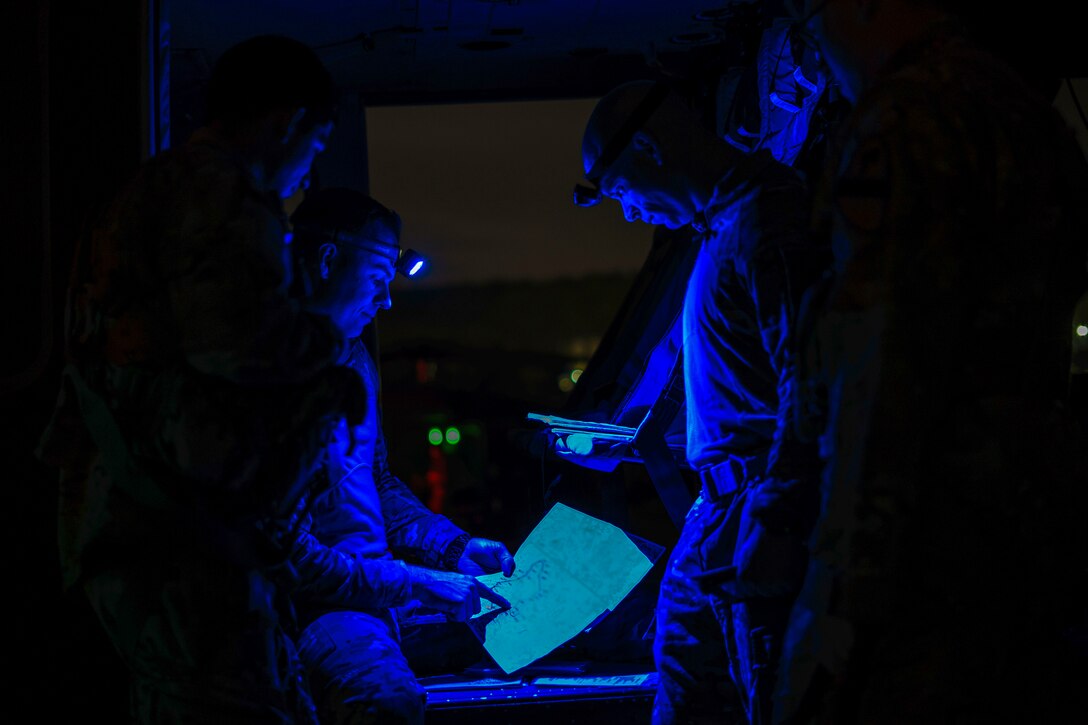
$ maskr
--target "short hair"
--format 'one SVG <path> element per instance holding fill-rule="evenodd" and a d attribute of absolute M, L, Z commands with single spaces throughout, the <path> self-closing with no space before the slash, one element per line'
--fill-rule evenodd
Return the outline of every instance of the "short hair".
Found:
<path fill-rule="evenodd" d="M 302 42 L 281 35 L 261 35 L 241 42 L 226 50 L 218 59 L 212 69 L 206 94 L 206 107 L 209 120 L 218 120 L 230 126 L 240 126 L 257 120 L 274 110 L 304 108 L 308 111 L 307 124 L 331 121 L 334 117 L 338 100 L 338 93 L 331 74 L 314 51 Z"/>
<path fill-rule="evenodd" d="M 402 224 L 400 216 L 363 192 L 345 187 L 329 187 L 309 191 L 290 218 L 294 229 L 294 244 L 298 245 L 300 252 L 308 251 L 327 241 L 335 242 L 339 236 L 363 236 L 368 229 L 376 226 L 383 227 L 392 232 L 394 237 L 399 239 Z"/>

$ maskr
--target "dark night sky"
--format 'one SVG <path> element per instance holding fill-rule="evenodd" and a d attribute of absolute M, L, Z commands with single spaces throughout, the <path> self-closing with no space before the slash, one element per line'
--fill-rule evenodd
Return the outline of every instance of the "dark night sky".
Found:
<path fill-rule="evenodd" d="M 529 278 L 536 280 L 604 272 L 635 273 L 648 252 L 653 230 L 647 225 L 626 223 L 617 204 L 607 202 L 593 208 L 578 208 L 571 201 L 572 184 L 582 180 L 581 134 L 595 100 L 574 100 L 371 108 L 367 110 L 370 186 L 373 196 L 400 213 L 404 222 L 402 243 L 432 257 L 432 271 L 419 285 L 434 286 Z"/>

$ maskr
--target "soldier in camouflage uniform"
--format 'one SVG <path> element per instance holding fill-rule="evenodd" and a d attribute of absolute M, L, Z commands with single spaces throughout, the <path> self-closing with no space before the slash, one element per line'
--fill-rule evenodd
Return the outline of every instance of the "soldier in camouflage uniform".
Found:
<path fill-rule="evenodd" d="M 400 217 L 366 195 L 350 189 L 330 188 L 309 193 L 292 217 L 295 233 L 293 244 L 301 275 L 311 282 L 307 308 L 327 316 L 353 344 L 346 364 L 359 372 L 367 386 L 365 421 L 355 429 L 356 449 L 344 455 L 338 445 L 321 473 L 332 484 L 311 502 L 290 562 L 296 580 L 292 595 L 299 614 L 299 652 L 323 723 L 423 722 L 424 693 L 402 648 L 398 611 L 418 605 L 462 623 L 480 610 L 480 597 L 509 605 L 471 575 L 501 571 L 510 576 L 515 561 L 502 543 L 470 536 L 444 517 L 428 510 L 404 483 L 389 470 L 380 419 L 377 368 L 359 336 L 378 312 L 391 306 L 389 286 L 399 266 Z M 442 649 L 467 645 L 465 666 L 485 655 L 481 646 L 464 623 L 428 629 L 427 648 Z"/>
<path fill-rule="evenodd" d="M 261 36 L 227 50 L 213 69 L 208 94 L 209 123 L 182 146 L 149 160 L 111 206 L 77 254 L 69 302 L 69 360 L 55 416 L 42 439 L 38 456 L 61 469 L 59 536 L 66 587 L 80 584 L 131 674 L 133 719 L 141 723 L 312 723 L 316 718 L 279 605 L 284 597 L 265 573 L 290 553 L 271 535 L 286 525 L 340 426 L 360 423 L 365 390 L 357 372 L 335 364 L 348 354 L 347 342 L 329 320 L 303 310 L 291 295 L 290 230 L 283 200 L 301 188 L 332 127 L 336 94 L 331 77 L 313 52 L 297 41 Z"/>
<path fill-rule="evenodd" d="M 834 243 L 834 274 L 808 300 L 805 367 L 808 404 L 824 409 L 824 427 L 794 432 L 820 442 L 824 460 L 821 518 L 813 531 L 810 567 L 791 620 L 776 698 L 776 723 L 1066 722 L 1084 711 L 1085 654 L 1073 648 L 1073 625 L 1084 618 L 1086 436 L 1067 408 L 1073 305 L 1088 286 L 1088 230 L 1082 210 L 1088 202 L 1084 157 L 1051 104 L 1007 66 L 969 41 L 949 14 L 934 4 L 899 0 L 878 4 L 830 0 L 809 10 L 807 25 L 852 107 L 816 208 L 816 229 Z"/>

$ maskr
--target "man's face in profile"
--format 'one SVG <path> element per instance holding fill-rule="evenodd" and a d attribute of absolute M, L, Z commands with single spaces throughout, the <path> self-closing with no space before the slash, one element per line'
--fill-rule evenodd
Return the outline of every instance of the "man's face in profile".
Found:
<path fill-rule="evenodd" d="M 357 337 L 382 309 L 389 309 L 391 305 L 390 285 L 395 275 L 395 258 L 398 242 L 396 234 L 385 226 L 376 224 L 367 227 L 362 236 L 367 237 L 367 244 L 373 243 L 374 249 L 345 244 L 335 245 L 335 254 L 327 261 L 328 274 L 315 292 L 312 307 L 325 313 L 348 338 Z"/>
<path fill-rule="evenodd" d="M 273 174 L 273 184 L 282 199 L 287 199 L 304 190 L 309 186 L 309 176 L 317 156 L 324 151 L 335 125 L 329 121 L 311 125 L 307 125 L 291 132 L 285 144 L 276 169 Z"/>
<path fill-rule="evenodd" d="M 626 221 L 632 222 L 639 221 L 654 225 L 663 225 L 670 229 L 676 229 L 689 223 L 693 216 L 693 210 L 689 210 L 673 191 L 673 185 L 666 168 L 640 140 L 641 136 L 637 135 L 616 160 L 601 176 L 599 186 L 602 194 L 620 203 Z"/>

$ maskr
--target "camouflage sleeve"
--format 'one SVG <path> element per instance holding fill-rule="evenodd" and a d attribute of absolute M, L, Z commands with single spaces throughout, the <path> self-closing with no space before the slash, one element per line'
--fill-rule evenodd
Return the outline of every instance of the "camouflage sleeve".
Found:
<path fill-rule="evenodd" d="M 448 552 L 468 535 L 446 517 L 429 510 L 402 480 L 395 476 L 388 467 L 386 441 L 379 427 L 375 448 L 374 474 L 386 527 L 387 540 L 392 551 L 398 556 L 409 556 L 420 561 L 426 567 L 451 569 Z"/>
<path fill-rule="evenodd" d="M 188 361 L 199 371 L 243 383 L 287 383 L 305 380 L 341 357 L 346 343 L 325 319 L 305 312 L 289 293 L 292 280 L 287 220 L 276 200 L 256 195 L 236 170 L 208 161 L 203 163 L 193 162 L 196 181 L 170 195 L 171 203 L 162 209 L 163 242 L 156 245 L 158 266 L 165 274 L 177 338 Z"/>
<path fill-rule="evenodd" d="M 813 359 L 827 392 L 825 429 L 820 432 L 825 465 L 819 528 L 814 545 L 831 551 L 846 568 L 869 572 L 891 572 L 887 557 L 901 549 L 906 519 L 900 513 L 917 505 L 904 502 L 917 492 L 917 482 L 929 477 L 917 465 L 927 457 L 926 445 L 950 391 L 926 387 L 927 370 L 943 371 L 935 362 L 948 354 L 959 320 L 942 305 L 939 278 L 956 279 L 957 265 L 947 255 L 956 245 L 925 247 L 940 237 L 932 232 L 953 219 L 944 212 L 968 177 L 959 175 L 963 154 L 946 128 L 950 115 L 935 112 L 934 103 L 908 87 L 897 87 L 897 92 L 885 97 L 870 96 L 867 106 L 857 108 L 826 186 L 825 223 L 834 253 L 834 275 L 815 326 Z M 862 588 L 877 602 L 894 591 L 887 578 L 875 577 Z M 945 268 L 935 276 L 919 273 L 928 265 Z"/>
<path fill-rule="evenodd" d="M 793 433 L 793 422 L 808 411 L 797 409 L 801 399 L 796 389 L 799 384 L 798 358 L 795 338 L 800 307 L 805 291 L 817 283 L 829 265 L 827 248 L 813 243 L 807 238 L 806 201 L 799 186 L 769 191 L 759 203 L 774 213 L 760 213 L 762 240 L 746 269 L 746 278 L 754 303 L 763 344 L 775 372 L 778 407 L 774 439 L 766 473 L 754 486 L 752 511 L 766 525 L 778 529 L 805 531 L 813 524 L 817 508 L 819 464 L 816 440 L 802 440 Z"/>
<path fill-rule="evenodd" d="M 296 572 L 295 595 L 312 604 L 323 604 L 362 609 L 376 609 L 400 606 L 409 602 L 411 594 L 411 579 L 407 563 L 395 559 L 355 557 L 322 544 L 309 532 L 301 532 L 289 560 Z"/>

